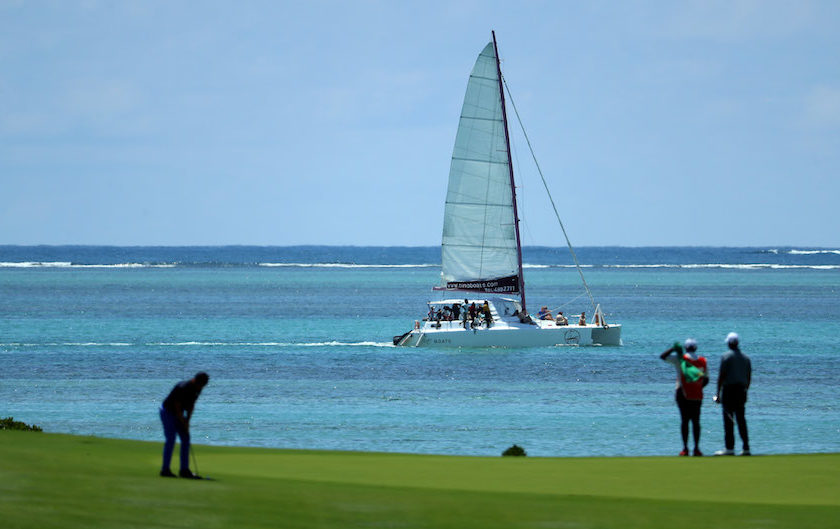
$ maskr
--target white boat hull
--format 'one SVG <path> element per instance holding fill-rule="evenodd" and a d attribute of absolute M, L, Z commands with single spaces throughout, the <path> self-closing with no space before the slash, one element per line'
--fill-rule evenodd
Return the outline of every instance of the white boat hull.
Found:
<path fill-rule="evenodd" d="M 441 322 L 441 327 L 437 328 L 435 323 L 424 322 L 423 327 L 406 334 L 397 344 L 398 346 L 431 347 L 522 347 L 568 345 L 593 345 L 616 346 L 621 345 L 621 325 L 611 325 L 606 327 L 591 325 L 581 326 L 577 325 L 557 326 L 543 322 L 536 324 L 525 324 L 501 322 L 489 328 L 465 329 L 460 322 Z"/>

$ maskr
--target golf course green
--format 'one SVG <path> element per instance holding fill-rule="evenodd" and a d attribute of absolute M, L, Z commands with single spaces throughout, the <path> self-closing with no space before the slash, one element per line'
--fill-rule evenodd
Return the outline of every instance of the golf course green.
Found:
<path fill-rule="evenodd" d="M 162 443 L 157 443 L 16 431 L 0 431 L 0 528 L 113 528 L 190 527 L 194 528 L 423 527 L 433 528 L 674 527 L 686 528 L 833 527 L 840 525 L 840 454 L 686 458 L 670 457 L 596 458 L 471 457 L 284 450 L 206 446 L 194 446 L 200 473 L 214 479 L 198 481 L 158 477 Z"/>

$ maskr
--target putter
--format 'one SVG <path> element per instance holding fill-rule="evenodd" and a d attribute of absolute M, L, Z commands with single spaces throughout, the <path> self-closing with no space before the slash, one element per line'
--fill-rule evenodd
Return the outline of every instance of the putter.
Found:
<path fill-rule="evenodd" d="M 197 462 L 192 444 L 190 446 L 190 452 L 195 470 L 196 479 L 215 481 L 214 479 L 209 477 L 200 475 L 198 467 Z"/>
<path fill-rule="evenodd" d="M 723 410 L 726 416 L 734 423 L 736 423 L 734 411 L 733 413 L 727 413 L 724 408 Z M 716 404 L 721 405 L 723 408 L 723 404 L 722 399 L 716 395 L 713 399 L 715 403 Z M 715 456 L 721 455 L 719 453 L 715 452 Z M 735 426 L 733 423 L 733 429 Z"/>
<path fill-rule="evenodd" d="M 735 428 L 737 423 L 736 419 L 735 414 L 734 412 L 730 413 L 727 413 L 724 408 L 724 412 L 729 419 L 733 424 L 733 429 Z"/>

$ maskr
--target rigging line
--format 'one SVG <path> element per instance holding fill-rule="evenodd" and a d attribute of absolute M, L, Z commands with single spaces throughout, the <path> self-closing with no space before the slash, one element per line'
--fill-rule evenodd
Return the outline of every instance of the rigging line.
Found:
<path fill-rule="evenodd" d="M 578 299 L 584 296 L 586 294 L 584 293 L 579 294 L 579 295 L 563 304 L 555 308 L 554 311 L 558 311 L 558 310 L 562 309 L 568 305 L 569 305 Z"/>
<path fill-rule="evenodd" d="M 543 184 L 545 188 L 559 224 L 563 233 L 584 286 L 594 309 L 596 308 L 596 303 L 587 284 L 577 257 L 558 212 L 557 208 L 548 186 L 545 178 L 537 160 L 529 138 L 523 124 L 506 79 L 502 76 L 502 80 L 507 91 L 509 99 L 522 131 Z"/>

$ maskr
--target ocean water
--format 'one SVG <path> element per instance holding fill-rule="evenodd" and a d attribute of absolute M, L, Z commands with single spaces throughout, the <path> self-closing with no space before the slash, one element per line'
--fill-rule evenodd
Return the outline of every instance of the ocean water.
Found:
<path fill-rule="evenodd" d="M 755 368 L 747 414 L 754 453 L 840 452 L 840 416 L 835 377 L 840 370 L 840 250 L 828 248 L 582 248 L 577 251 L 589 284 L 611 321 L 623 324 L 623 346 L 448 350 L 395 348 L 391 338 L 408 330 L 424 313 L 439 275 L 439 248 L 292 247 L 208 247 L 162 248 L 0 246 L 0 414 L 42 426 L 46 431 L 147 440 L 162 440 L 157 408 L 174 383 L 204 369 L 212 378 L 197 404 L 192 427 L 194 440 L 205 444 L 495 456 L 516 442 L 534 456 L 673 455 L 680 450 L 678 411 L 673 399 L 675 372 L 657 356 L 674 341 L 695 336 L 709 361 L 714 383 L 726 333 L 737 330 Z M 528 307 L 548 306 L 569 313 L 591 310 L 566 248 L 525 248 Z M 709 453 L 722 447 L 722 418 L 708 391 L 702 410 L 702 448 Z"/>

